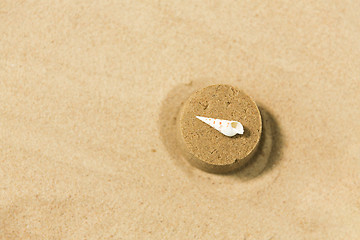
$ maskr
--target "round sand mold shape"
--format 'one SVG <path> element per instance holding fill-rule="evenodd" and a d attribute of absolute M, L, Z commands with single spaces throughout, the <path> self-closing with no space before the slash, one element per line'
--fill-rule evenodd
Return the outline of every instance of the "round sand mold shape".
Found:
<path fill-rule="evenodd" d="M 259 144 L 262 130 L 262 122 L 260 112 L 256 104 L 250 97 L 240 90 L 234 87 L 227 85 L 212 85 L 193 93 L 185 103 L 181 107 L 177 121 L 177 137 L 183 153 L 191 164 L 203 170 L 214 173 L 224 173 L 233 171 L 238 169 L 249 161 L 256 151 Z M 216 119 L 225 119 L 231 121 L 238 121 L 243 125 L 244 131 L 242 135 L 236 135 L 232 137 L 226 136 L 209 125 L 199 120 L 196 116 L 203 116 Z"/>

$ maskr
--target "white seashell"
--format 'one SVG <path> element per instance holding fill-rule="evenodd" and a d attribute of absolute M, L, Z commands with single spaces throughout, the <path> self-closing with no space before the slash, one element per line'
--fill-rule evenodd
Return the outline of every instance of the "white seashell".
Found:
<path fill-rule="evenodd" d="M 242 124 L 240 123 L 241 122 L 218 119 L 217 119 L 198 116 L 195 117 L 214 128 L 226 136 L 231 137 L 236 135 L 237 134 L 242 134 L 244 133 L 244 129 Z"/>

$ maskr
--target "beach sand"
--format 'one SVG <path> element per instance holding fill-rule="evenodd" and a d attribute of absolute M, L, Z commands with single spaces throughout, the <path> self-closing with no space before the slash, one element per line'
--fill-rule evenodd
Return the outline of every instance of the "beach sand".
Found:
<path fill-rule="evenodd" d="M 360 239 L 360 4 L 355 1 L 151 1 L 71 1 L 6 1 L 0 3 L 0 239 L 234 239 L 259 240 Z M 182 101 L 199 88 L 218 83 L 230 84 L 241 89 L 254 99 L 266 116 L 266 126 L 272 126 L 263 152 L 241 171 L 225 175 L 210 174 L 191 166 L 179 153 L 175 133 L 175 116 Z"/>

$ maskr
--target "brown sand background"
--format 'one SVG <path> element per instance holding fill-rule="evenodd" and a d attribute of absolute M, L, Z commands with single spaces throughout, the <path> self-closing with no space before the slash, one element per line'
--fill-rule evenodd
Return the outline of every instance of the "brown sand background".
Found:
<path fill-rule="evenodd" d="M 137 1 L 0 1 L 0 239 L 241 239 L 253 240 L 284 239 L 360 239 L 360 2 L 339 0 L 323 1 Z M 263 171 L 251 166 L 235 175 L 214 175 L 195 169 L 178 157 L 173 139 L 172 119 L 163 119 L 174 114 L 174 106 L 194 89 L 214 83 L 227 83 L 241 88 L 265 108 L 271 118 L 274 139 L 272 151 Z"/>

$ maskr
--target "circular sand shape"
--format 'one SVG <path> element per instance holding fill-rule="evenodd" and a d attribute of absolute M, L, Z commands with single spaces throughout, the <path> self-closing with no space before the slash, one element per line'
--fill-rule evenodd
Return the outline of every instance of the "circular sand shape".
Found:
<path fill-rule="evenodd" d="M 262 122 L 260 112 L 256 104 L 250 97 L 240 90 L 234 87 L 227 85 L 212 85 L 196 92 L 190 96 L 180 109 L 179 116 L 177 120 L 177 137 L 183 153 L 191 164 L 203 170 L 214 173 L 225 173 L 238 169 L 249 161 L 256 151 L 260 140 L 262 129 Z M 196 118 L 196 116 L 206 117 L 240 122 L 244 127 L 244 134 L 231 137 L 226 136 L 215 129 Z"/>

